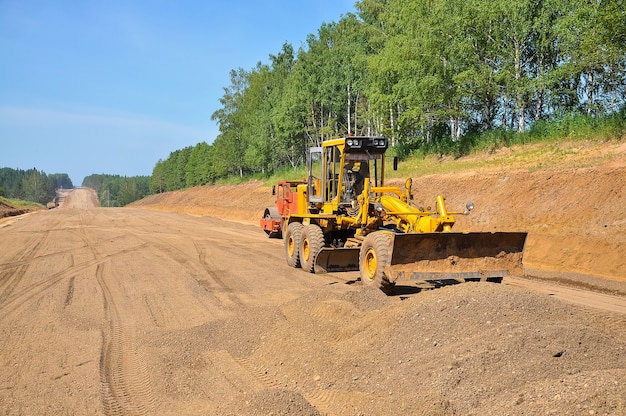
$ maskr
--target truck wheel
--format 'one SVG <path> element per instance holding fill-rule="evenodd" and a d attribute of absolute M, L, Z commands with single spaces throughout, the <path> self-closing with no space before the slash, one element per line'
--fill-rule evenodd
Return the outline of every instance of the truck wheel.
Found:
<path fill-rule="evenodd" d="M 387 277 L 383 273 L 386 266 L 390 264 L 392 249 L 390 236 L 383 232 L 373 232 L 365 237 L 360 250 L 359 259 L 359 267 L 362 284 L 378 288 L 386 294 L 392 294 L 395 284 L 389 281 Z"/>
<path fill-rule="evenodd" d="M 302 231 L 300 249 L 300 259 L 302 270 L 312 273 L 314 272 L 315 261 L 320 251 L 325 246 L 324 236 L 321 228 L 315 224 L 310 224 L 305 226 Z"/>
<path fill-rule="evenodd" d="M 266 223 L 270 223 L 274 226 L 276 223 L 280 224 L 280 231 L 276 232 L 271 229 L 264 229 L 269 238 L 282 238 L 282 233 L 283 219 L 279 213 L 278 209 L 275 207 L 269 207 L 265 209 L 263 220 L 264 219 Z"/>
<path fill-rule="evenodd" d="M 300 267 L 300 250 L 301 234 L 303 227 L 302 223 L 297 222 L 293 222 L 288 225 L 284 237 L 284 243 L 286 259 L 289 266 L 296 268 Z"/>

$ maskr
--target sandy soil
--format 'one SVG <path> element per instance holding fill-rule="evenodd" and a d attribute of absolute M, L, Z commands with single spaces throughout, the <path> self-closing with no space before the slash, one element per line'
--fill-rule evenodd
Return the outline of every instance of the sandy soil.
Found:
<path fill-rule="evenodd" d="M 152 197 L 130 208 L 99 208 L 90 190 L 78 189 L 68 193 L 60 208 L 0 221 L 0 414 L 147 415 L 522 415 L 539 414 L 626 415 L 626 276 L 622 256 L 626 227 L 626 178 L 623 151 L 597 166 L 533 171 L 508 167 L 504 170 L 422 178 L 415 185 L 417 198 L 428 198 L 434 189 L 446 195 L 450 206 L 472 199 L 477 207 L 473 215 L 458 220 L 461 230 L 529 230 L 525 263 L 528 276 L 508 277 L 502 284 L 472 283 L 434 287 L 422 285 L 400 287 L 395 297 L 361 286 L 356 273 L 307 274 L 286 266 L 281 240 L 268 239 L 256 224 L 264 208 L 273 202 L 268 188 L 255 184 L 233 187 L 206 187 Z"/>

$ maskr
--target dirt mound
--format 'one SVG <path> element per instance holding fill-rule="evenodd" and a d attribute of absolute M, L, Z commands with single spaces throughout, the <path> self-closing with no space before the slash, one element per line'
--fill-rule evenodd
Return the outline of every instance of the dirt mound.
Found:
<path fill-rule="evenodd" d="M 358 286 L 353 291 L 338 287 L 315 291 L 280 306 L 280 313 L 264 313 L 236 316 L 174 336 L 167 343 L 185 342 L 189 345 L 181 357 L 194 357 L 194 351 L 205 350 L 202 355 L 175 365 L 179 372 L 187 374 L 190 368 L 202 368 L 209 375 L 226 362 L 234 379 L 243 369 L 257 375 L 265 388 L 248 390 L 221 404 L 216 414 L 341 415 L 393 415 L 416 414 L 432 415 L 569 414 L 602 414 L 617 415 L 626 413 L 626 347 L 626 317 L 573 309 L 569 305 L 510 286 L 485 283 L 467 283 L 423 292 L 404 301 L 386 296 L 379 290 Z M 228 332 L 213 332 L 215 328 L 231 328 Z"/>

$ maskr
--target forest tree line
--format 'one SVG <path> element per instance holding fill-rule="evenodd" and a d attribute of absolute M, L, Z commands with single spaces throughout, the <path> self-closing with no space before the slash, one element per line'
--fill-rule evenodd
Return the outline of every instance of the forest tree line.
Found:
<path fill-rule="evenodd" d="M 125 177 L 119 175 L 101 174 L 93 174 L 84 178 L 82 185 L 94 189 L 97 193 L 100 206 L 105 207 L 121 207 L 150 195 L 149 185 L 150 181 L 150 176 L 141 176 Z"/>
<path fill-rule="evenodd" d="M 69 189 L 73 188 L 72 182 L 68 175 L 63 173 L 59 174 L 48 174 L 35 168 L 28 170 L 16 169 L 4 167 L 0 169 L 0 196 L 5 198 L 25 200 L 44 204 L 53 201 L 56 196 L 56 190 L 60 188 Z"/>
<path fill-rule="evenodd" d="M 68 174 L 47 174 L 34 168 L 29 170 L 6 168 L 0 168 L 0 197 L 30 201 L 45 204 L 55 199 L 57 189 L 72 189 L 74 186 Z M 93 188 L 97 192 L 100 205 L 104 207 L 116 207 L 123 206 L 150 195 L 150 176 L 123 177 L 118 175 L 94 174 L 84 178 L 82 186 Z"/>
<path fill-rule="evenodd" d="M 172 152 L 167 160 L 158 160 L 150 181 L 150 192 L 161 192 L 209 183 L 226 176 L 264 173 L 269 174 L 287 166 L 298 166 L 304 162 L 307 147 L 320 145 L 323 139 L 348 135 L 383 135 L 391 138 L 396 152 L 404 154 L 423 147 L 444 147 L 458 149 L 478 135 L 498 131 L 523 134 L 538 123 L 578 115 L 591 118 L 624 113 L 626 62 L 626 7 L 622 0 L 392 0 L 360 0 L 355 5 L 356 14 L 344 14 L 338 22 L 322 24 L 316 35 L 311 34 L 297 51 L 288 43 L 266 63 L 259 62 L 254 68 L 232 70 L 218 110 L 211 116 L 219 125 L 219 134 L 211 144 L 202 143 Z"/>

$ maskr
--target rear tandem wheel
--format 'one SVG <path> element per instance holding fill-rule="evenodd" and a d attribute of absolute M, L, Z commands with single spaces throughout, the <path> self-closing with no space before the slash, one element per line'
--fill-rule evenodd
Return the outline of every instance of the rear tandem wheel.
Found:
<path fill-rule="evenodd" d="M 284 235 L 284 243 L 286 259 L 288 265 L 292 267 L 297 268 L 301 266 L 300 261 L 300 253 L 301 235 L 303 227 L 301 223 L 297 222 L 293 222 L 288 225 Z"/>
<path fill-rule="evenodd" d="M 367 235 L 362 244 L 359 255 L 359 267 L 362 284 L 378 288 L 386 294 L 391 294 L 395 286 L 395 282 L 390 282 L 384 274 L 384 269 L 391 261 L 392 248 L 391 245 L 391 236 L 383 232 L 378 231 Z"/>

